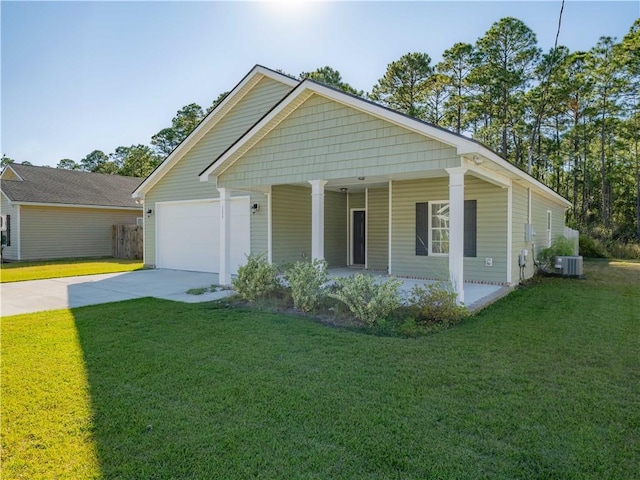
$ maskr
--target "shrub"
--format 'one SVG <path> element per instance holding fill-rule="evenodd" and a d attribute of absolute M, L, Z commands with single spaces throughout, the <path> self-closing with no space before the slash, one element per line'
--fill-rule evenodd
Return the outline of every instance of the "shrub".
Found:
<path fill-rule="evenodd" d="M 586 235 L 580 235 L 579 240 L 579 251 L 581 255 L 585 257 L 596 258 L 603 258 L 606 256 L 606 252 L 602 244 L 598 241 Z"/>
<path fill-rule="evenodd" d="M 322 299 L 324 295 L 323 285 L 327 282 L 327 263 L 323 260 L 316 259 L 310 262 L 299 261 L 288 267 L 284 274 L 285 278 L 289 282 L 292 297 L 295 308 L 307 312 L 314 310 Z"/>
<path fill-rule="evenodd" d="M 417 324 L 426 325 L 436 324 L 451 325 L 457 323 L 467 315 L 467 310 L 464 306 L 460 306 L 456 303 L 457 295 L 441 283 L 437 283 L 422 287 L 417 285 L 413 287 L 409 301 L 413 316 Z"/>
<path fill-rule="evenodd" d="M 336 279 L 337 287 L 335 292 L 328 295 L 345 304 L 356 318 L 368 325 L 377 325 L 392 312 L 400 306 L 400 296 L 397 290 L 403 282 L 393 277 L 382 283 L 376 283 L 376 279 L 369 275 L 358 274 L 349 277 Z"/>
<path fill-rule="evenodd" d="M 246 264 L 240 267 L 237 275 L 233 280 L 233 285 L 240 296 L 247 301 L 254 302 L 259 299 L 267 297 L 278 289 L 279 285 L 277 278 L 277 267 L 269 263 L 264 254 L 247 256 L 247 260 Z"/>
<path fill-rule="evenodd" d="M 541 251 L 538 255 L 538 264 L 541 269 L 549 272 L 553 272 L 555 267 L 555 256 L 572 256 L 574 253 L 574 245 L 572 241 L 563 236 L 557 236 L 552 241 L 551 246 Z"/>

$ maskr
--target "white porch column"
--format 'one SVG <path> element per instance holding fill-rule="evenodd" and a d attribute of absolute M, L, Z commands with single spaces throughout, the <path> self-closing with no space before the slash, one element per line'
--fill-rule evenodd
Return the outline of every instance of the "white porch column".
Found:
<path fill-rule="evenodd" d="M 308 182 L 312 185 L 312 244 L 311 253 L 312 259 L 324 260 L 324 185 L 328 182 L 324 180 L 312 180 Z"/>
<path fill-rule="evenodd" d="M 219 285 L 231 285 L 231 257 L 230 253 L 231 241 L 231 191 L 227 188 L 218 188 L 220 203 L 220 214 L 219 265 Z"/>
<path fill-rule="evenodd" d="M 466 169 L 461 167 L 446 169 L 449 175 L 449 199 L 450 203 L 449 212 L 449 226 L 450 230 L 449 239 L 449 270 L 450 280 L 454 289 L 458 296 L 458 303 L 464 303 L 464 192 L 464 177 Z"/>

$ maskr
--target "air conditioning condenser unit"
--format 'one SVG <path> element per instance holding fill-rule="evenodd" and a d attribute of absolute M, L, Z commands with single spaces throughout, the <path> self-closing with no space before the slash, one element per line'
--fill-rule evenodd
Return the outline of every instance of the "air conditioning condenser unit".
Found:
<path fill-rule="evenodd" d="M 562 276 L 575 277 L 583 277 L 583 256 L 557 256 L 555 262 L 555 268 L 559 270 Z"/>

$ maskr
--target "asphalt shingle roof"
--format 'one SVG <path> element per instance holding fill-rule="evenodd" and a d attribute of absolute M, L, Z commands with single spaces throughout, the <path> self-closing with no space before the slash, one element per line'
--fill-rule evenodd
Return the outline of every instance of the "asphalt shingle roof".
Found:
<path fill-rule="evenodd" d="M 0 187 L 3 193 L 13 202 L 26 202 L 41 203 L 141 208 L 135 202 L 131 195 L 143 180 L 142 178 L 130 177 L 68 170 L 46 167 L 11 164 L 11 168 L 24 180 L 1 180 Z"/>

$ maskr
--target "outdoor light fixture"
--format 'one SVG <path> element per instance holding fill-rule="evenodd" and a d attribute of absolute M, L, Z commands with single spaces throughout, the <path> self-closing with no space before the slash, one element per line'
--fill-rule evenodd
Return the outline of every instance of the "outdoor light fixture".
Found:
<path fill-rule="evenodd" d="M 481 165 L 483 163 L 483 159 L 476 155 L 474 155 L 473 158 L 473 162 L 477 165 Z"/>
<path fill-rule="evenodd" d="M 255 202 L 257 203 L 253 203 L 250 208 L 251 213 L 254 214 L 261 209 L 259 203 Z"/>
<path fill-rule="evenodd" d="M 358 178 L 359 181 L 364 181 L 365 179 L 365 177 L 363 176 L 361 176 L 359 177 Z"/>
<path fill-rule="evenodd" d="M 148 209 L 146 213 L 147 213 L 147 218 L 150 218 L 153 212 L 154 211 L 150 208 L 151 209 Z"/>
<path fill-rule="evenodd" d="M 347 188 L 343 187 L 341 189 L 340 187 L 340 192 L 343 194 L 347 194 L 348 190 Z"/>

